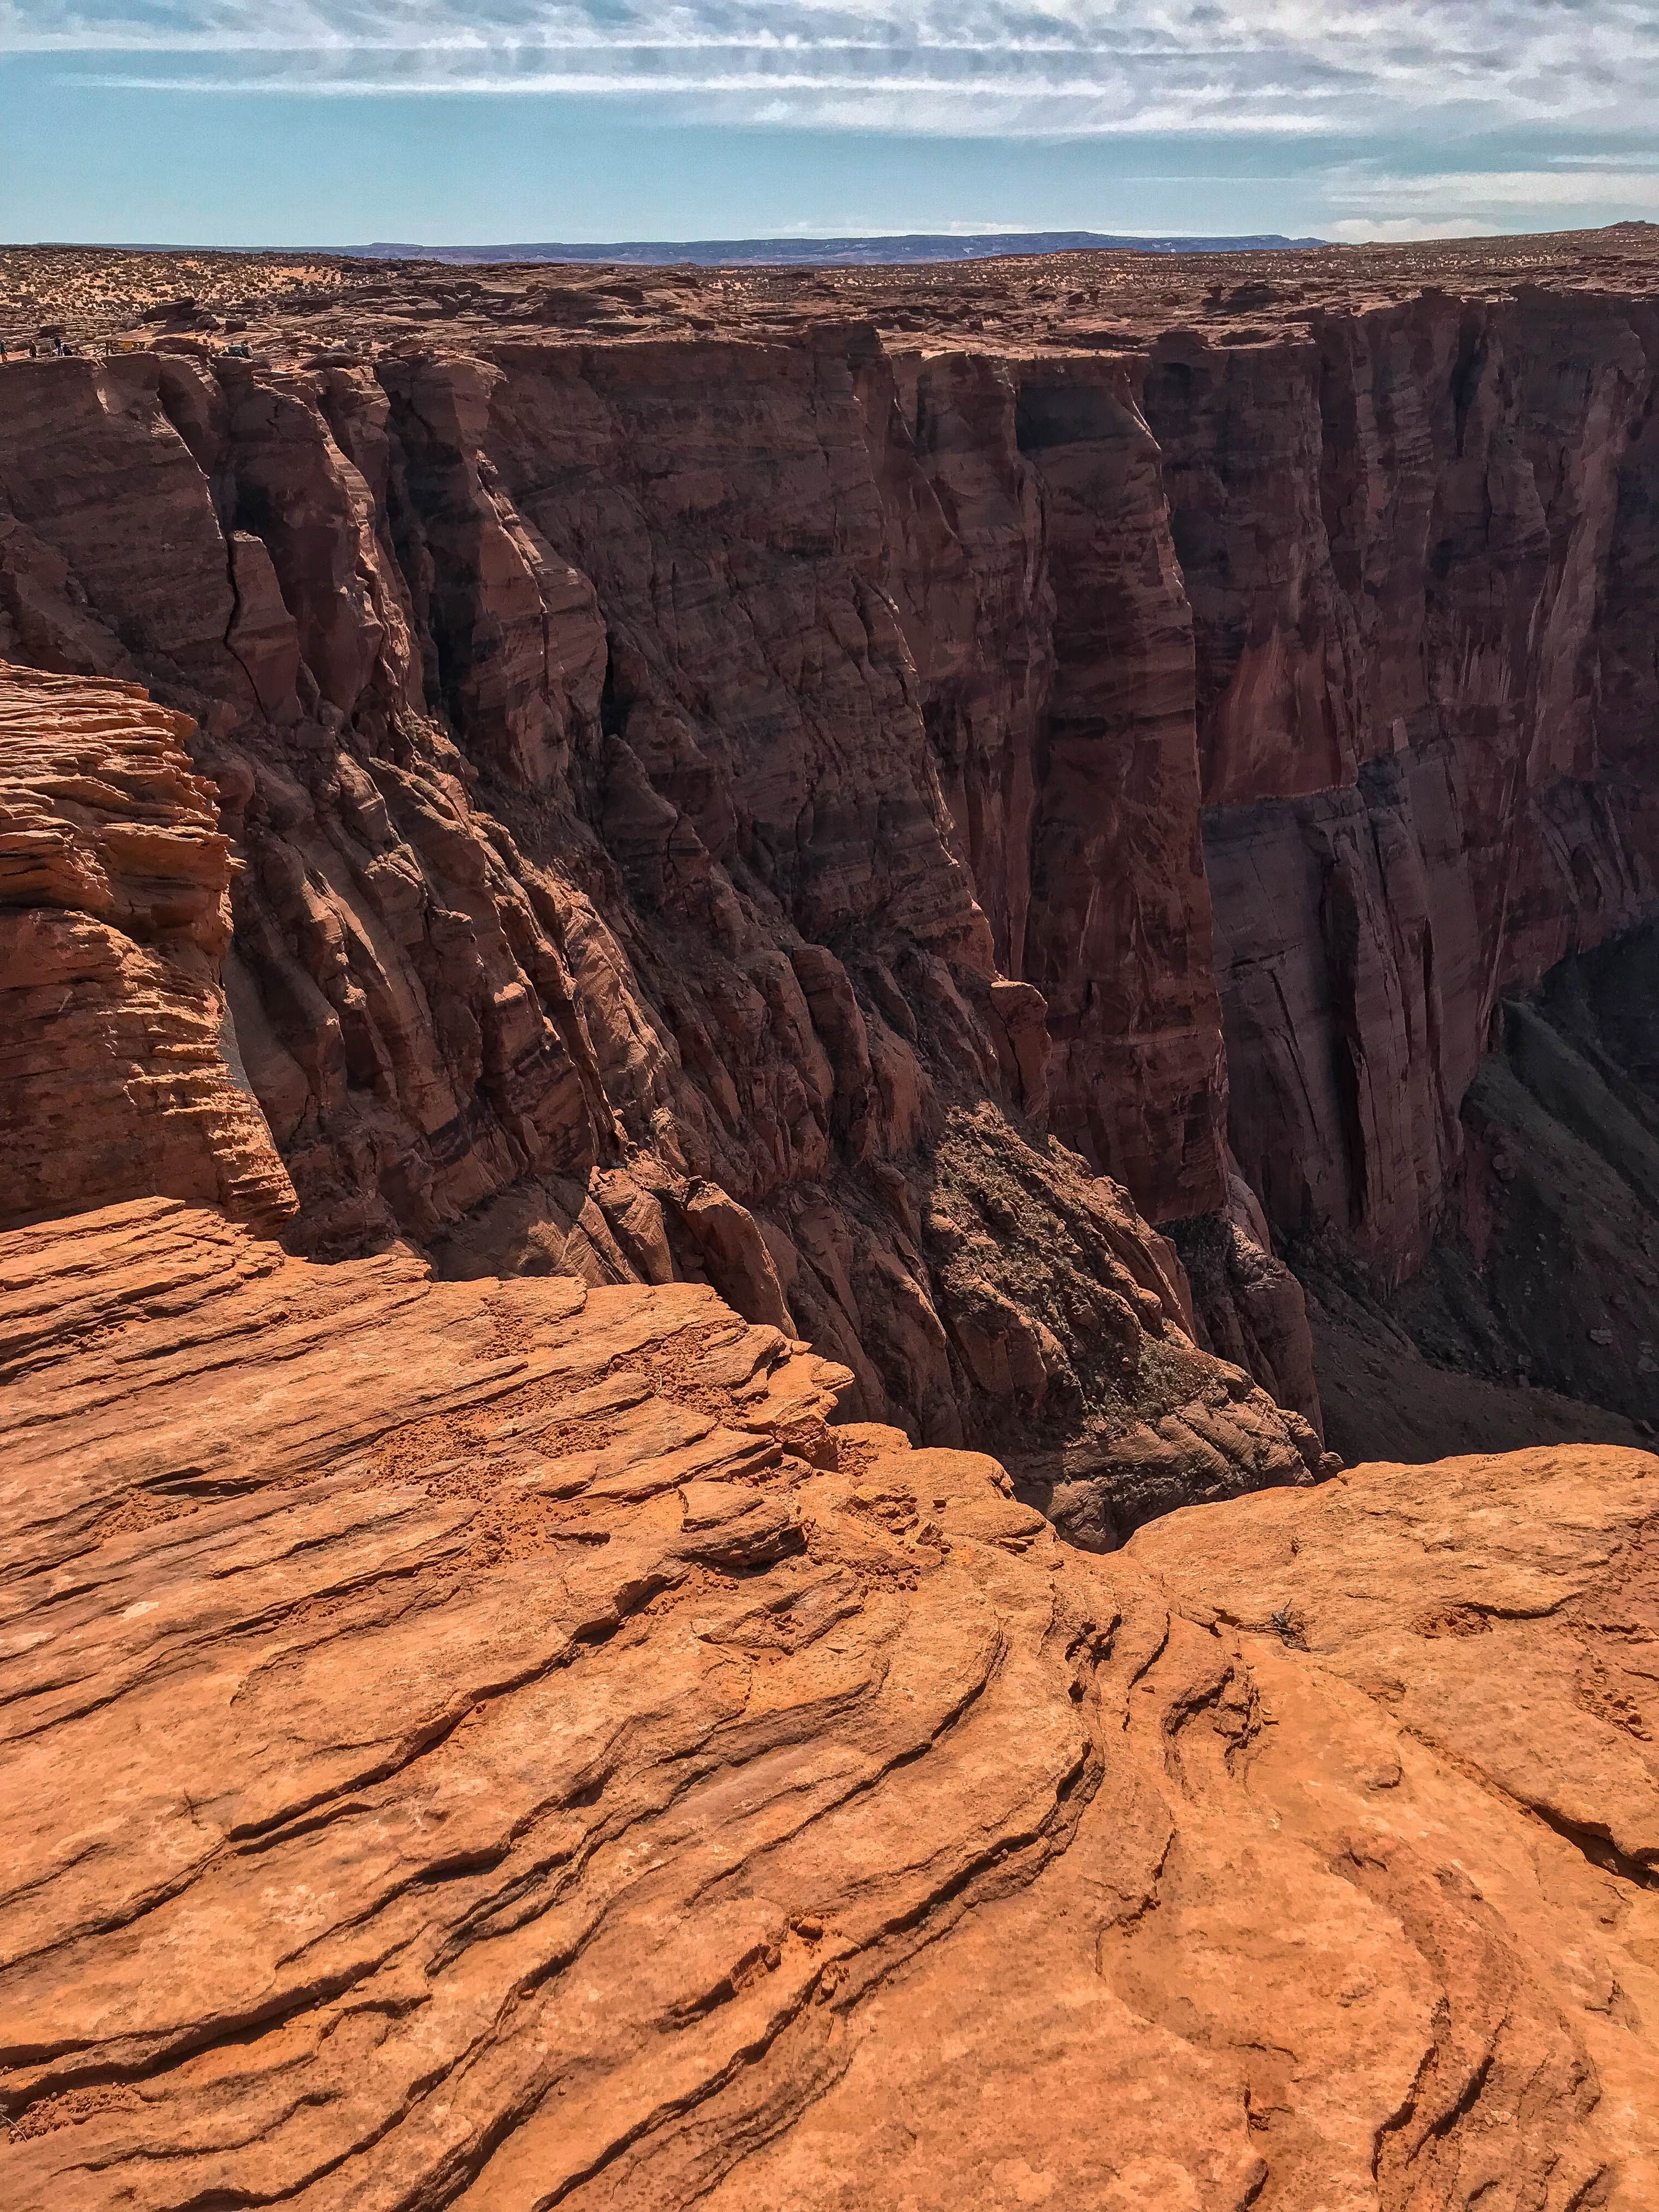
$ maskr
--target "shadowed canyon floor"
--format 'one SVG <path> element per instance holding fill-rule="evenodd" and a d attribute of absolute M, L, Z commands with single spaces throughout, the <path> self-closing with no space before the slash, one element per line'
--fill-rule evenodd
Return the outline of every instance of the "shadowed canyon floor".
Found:
<path fill-rule="evenodd" d="M 9 2207 L 546 2205 L 1378 2207 L 1651 2205 L 1659 2185 L 1659 1783 L 1654 1565 L 1659 1461 L 1581 1448 L 1353 1474 L 1161 1520 L 1106 1561 L 1066 1548 L 991 1461 L 823 1419 L 848 1377 L 692 1285 L 438 1283 L 398 1256 L 319 1267 L 182 1203 L 149 1200 L 0 1237 L 0 1355 L 9 1419 L 4 1486 L 5 1906 L 0 1915 L 0 2194 Z"/>

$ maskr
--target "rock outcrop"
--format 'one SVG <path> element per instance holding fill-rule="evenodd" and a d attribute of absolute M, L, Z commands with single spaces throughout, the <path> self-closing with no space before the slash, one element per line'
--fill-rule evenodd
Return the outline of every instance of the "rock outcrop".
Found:
<path fill-rule="evenodd" d="M 1108 1559 L 1064 1545 L 992 1460 L 828 1419 L 851 1376 L 692 1285 L 434 1279 L 405 1253 L 322 1266 L 178 1201 L 149 1199 L 0 1235 L 0 1379 L 8 1407 L 1 1584 L 0 2198 L 20 2212 L 261 2203 L 329 2206 L 1100 2206 L 1647 2207 L 1659 2188 L 1659 1896 L 1653 1596 L 1659 1460 L 1586 1448 L 1354 1474 L 1166 1517 Z"/>
<path fill-rule="evenodd" d="M 1462 1152 L 1459 1108 L 1484 1052 L 1499 994 L 1532 988 L 1565 953 L 1595 945 L 1652 911 L 1656 851 L 1647 516 L 1653 507 L 1651 407 L 1659 329 L 1650 301 L 1559 298 L 1523 288 L 1511 302 L 1479 307 L 1441 295 L 1358 318 L 1319 319 L 1303 344 L 1225 353 L 1171 340 L 1156 355 L 1146 395 L 1148 418 L 1165 447 L 1175 532 L 1199 639 L 1198 732 L 1230 1077 L 1232 1146 L 1278 1237 L 1340 1243 L 1396 1283 L 1421 1262 L 1443 1212 Z"/>
<path fill-rule="evenodd" d="M 1146 410 L 1156 362 L 929 352 L 903 365 L 866 325 L 768 337 L 532 341 L 276 366 L 158 351 L 0 369 L 3 642 L 61 672 L 0 674 L 0 1041 L 8 1113 L 0 1232 L 0 2203 L 20 2212 L 367 2208 L 1146 2207 L 1646 2212 L 1659 2196 L 1659 1459 L 1620 1444 L 1650 1406 L 1643 1297 L 1659 1186 L 1650 930 L 1589 942 L 1642 906 L 1646 766 L 1548 780 L 1572 607 L 1609 606 L 1639 532 L 1581 538 L 1579 582 L 1467 665 L 1473 722 L 1387 752 L 1334 712 L 1349 585 L 1239 510 L 1226 571 L 1265 559 L 1237 665 L 1323 763 L 1302 784 L 1232 691 L 1213 540 L 1181 545 L 1203 469 Z M 1516 1410 L 1567 1434 L 1592 1390 L 1611 1443 L 1340 1470 L 1320 1449 L 1312 1340 L 1385 1349 L 1352 1389 L 1415 1449 Z M 1305 1063 L 1279 1182 L 1247 1139 L 1291 1052 L 1329 1052 L 1334 1123 Z M 1435 991 L 1457 914 L 1484 980 Z M 1410 563 L 1365 616 L 1410 629 Z M 1271 342 L 1238 372 L 1272 417 Z M 1470 1006 L 1497 1014 L 1455 1081 Z M 1547 661 L 1556 706 L 1510 709 Z M 1301 1236 L 1310 1303 L 1272 1249 Z M 1279 592 L 1316 610 L 1291 644 Z M 1468 793 L 1507 758 L 1501 805 Z"/>
<path fill-rule="evenodd" d="M 271 1230 L 295 1212 L 295 1194 L 252 1092 L 240 1076 L 233 1021 L 221 988 L 221 966 L 230 939 L 230 846 L 217 828 L 216 793 L 190 766 L 185 718 L 152 704 L 137 687 L 53 678 L 0 665 L 0 1082 L 5 1096 L 5 1141 L 0 1147 L 0 1224 L 152 1193 L 218 1205 L 233 1218 Z"/>
<path fill-rule="evenodd" d="M 443 1272 L 458 1278 L 574 1273 L 595 1284 L 693 1279 L 716 1286 L 752 1322 L 793 1335 L 797 1311 L 830 1346 L 847 1341 L 854 1411 L 883 1406 L 894 1374 L 921 1432 L 961 1438 L 961 1399 L 970 1392 L 1019 1444 L 1022 1487 L 1081 1544 L 1109 1549 L 1147 1516 L 1194 1499 L 1313 1478 L 1326 1462 L 1312 1425 L 1193 1345 L 1179 1264 L 1118 1191 L 1055 1144 L 1039 1151 L 990 1104 L 941 1103 L 929 1112 L 926 1156 L 919 1095 L 906 1108 L 909 1175 L 877 1159 L 872 1201 L 846 1176 L 841 1207 L 795 1201 L 796 1241 L 762 1224 L 716 1181 L 683 1173 L 684 1149 L 670 1121 L 653 1152 L 627 1136 L 598 1074 L 592 1028 L 629 1006 L 625 972 L 583 1008 L 555 950 L 534 938 L 534 890 L 556 912 L 555 878 L 502 869 L 456 891 L 496 926 L 502 957 L 510 927 L 566 1018 L 562 1035 L 527 1002 L 492 1009 L 526 1047 L 516 1066 L 497 1054 L 504 1161 L 542 1166 L 437 1243 Z M 265 1230 L 294 1212 L 294 1194 L 242 1072 L 246 1066 L 291 1140 L 282 1054 L 240 960 L 216 981 L 226 941 L 227 841 L 206 828 L 212 794 L 177 749 L 184 726 L 123 687 L 18 674 L 3 731 L 17 790 L 12 890 L 10 910 L 20 1076 L 9 1219 L 140 1193 L 211 1199 Z M 821 946 L 757 963 L 833 1124 L 837 1091 L 858 1082 L 859 1113 L 880 1121 L 868 1027 L 842 965 Z M 266 881 L 316 926 L 306 945 L 322 959 L 344 1042 L 377 1035 L 343 951 L 350 933 L 308 874 L 287 846 L 269 846 Z M 1036 994 L 1001 981 L 985 1001 L 1018 1042 Z M 425 1072 L 407 1056 L 385 1073 L 385 1100 L 418 1098 Z M 65 906 L 73 898 L 165 945 L 164 958 Z M 416 969 L 402 1003 L 412 1023 L 442 1018 L 447 1001 L 420 994 Z M 460 808 L 451 817 L 464 873 L 477 855 Z M 433 918 L 442 940 L 457 941 L 465 915 L 441 908 Z M 969 1036 L 974 1018 L 938 967 Z M 431 878 L 401 878 L 424 902 Z M 591 1082 L 576 1079 L 567 1036 Z"/>

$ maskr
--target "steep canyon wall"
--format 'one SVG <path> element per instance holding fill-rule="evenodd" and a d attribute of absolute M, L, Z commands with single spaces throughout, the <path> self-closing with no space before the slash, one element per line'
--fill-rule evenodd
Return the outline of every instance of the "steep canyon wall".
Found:
<path fill-rule="evenodd" d="M 1198 636 L 1197 723 L 1236 1153 L 1281 1237 L 1336 1234 L 1396 1280 L 1423 1259 L 1462 1149 L 1457 1109 L 1484 1051 L 1500 994 L 1530 988 L 1565 954 L 1598 943 L 1648 912 L 1653 894 L 1656 690 L 1650 541 L 1656 462 L 1651 412 L 1656 323 L 1647 303 L 1522 291 L 1510 305 L 1475 307 L 1440 297 L 1326 325 L 1300 348 L 1208 355 L 1176 337 L 1158 350 L 1146 383 L 1146 414 L 1164 449 L 1175 532 Z"/>
<path fill-rule="evenodd" d="M 421 342 L 278 364 L 191 345 L 0 370 L 0 656 L 46 670 L 136 681 L 198 726 L 189 741 L 237 860 L 225 985 L 245 1066 L 299 1199 L 289 1243 L 325 1258 L 408 1238 L 450 1273 L 575 1272 L 592 1281 L 708 1279 L 747 1316 L 809 1338 L 854 1372 L 852 1409 L 938 1443 L 997 1443 L 1037 1498 L 1090 1540 L 1111 1540 L 1161 1502 L 1306 1475 L 1319 1444 L 1236 1369 L 1318 1420 L 1299 1291 L 1267 1247 L 1331 1244 L 1397 1281 L 1428 1253 L 1465 1152 L 1460 1110 L 1504 994 L 1649 910 L 1655 837 L 1655 313 L 1641 301 L 1522 293 L 1496 304 L 1432 295 L 1224 346 L 1183 331 L 1119 349 L 923 343 L 833 319 L 793 334 Z M 1150 1220 L 1225 1247 L 1200 1282 L 1198 1335 L 1236 1363 L 1231 1383 L 1187 1343 L 1184 1277 Z"/>

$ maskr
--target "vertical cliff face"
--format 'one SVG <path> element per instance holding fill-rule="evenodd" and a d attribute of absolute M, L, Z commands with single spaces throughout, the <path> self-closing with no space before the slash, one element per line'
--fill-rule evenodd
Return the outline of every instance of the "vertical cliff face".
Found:
<path fill-rule="evenodd" d="M 1022 376 L 1019 432 L 1042 482 L 1047 555 L 1054 597 L 1054 674 L 1038 735 L 1036 813 L 1032 846 L 1033 908 L 1026 970 L 1046 993 L 1056 1046 L 1055 1126 L 1126 1180 L 1156 1219 L 1211 1211 L 1222 1202 L 1223 1074 L 1211 953 L 1209 897 L 1197 840 L 1198 781 L 1192 738 L 1193 622 L 1171 536 L 1159 454 L 1127 375 L 1035 366 Z"/>
<path fill-rule="evenodd" d="M 143 672 L 199 721 L 195 747 L 241 862 L 225 981 L 245 1066 L 299 1193 L 291 1243 L 323 1255 L 410 1237 L 449 1273 L 576 1271 L 592 1280 L 708 1279 L 752 1317 L 806 1334 L 853 1370 L 852 1408 L 943 1441 L 1007 1433 L 1023 1445 L 1028 1488 L 1084 1540 L 1101 1545 L 1186 1498 L 1309 1477 L 1321 1450 L 1313 1430 L 1191 1344 L 1181 1268 L 1099 1164 L 1044 1137 L 1054 1059 L 1042 992 L 1007 969 L 1017 931 L 1076 995 L 1063 1097 L 1085 1142 L 1125 1030 L 1162 1004 L 1157 928 L 1139 954 L 1139 987 L 1096 997 L 1066 982 L 1062 937 L 1126 857 L 1179 734 L 1164 704 L 1139 785 L 1088 793 L 1089 832 L 1037 868 L 1024 861 L 1054 702 L 1044 485 L 1020 451 L 1014 380 L 957 369 L 968 405 L 994 398 L 1003 429 L 986 483 L 969 469 L 946 493 L 977 524 L 959 533 L 919 446 L 892 365 L 868 331 L 834 329 L 799 345 L 513 346 L 493 360 L 425 355 L 286 374 L 177 356 L 64 365 L 53 437 L 109 469 L 102 532 L 137 544 L 165 501 L 167 556 L 214 582 L 187 640 L 76 555 L 93 523 L 28 471 L 22 415 L 0 464 L 14 527 L 61 562 L 50 593 L 8 586 L 9 647 L 61 666 Z M 1097 445 L 1148 511 L 1156 456 L 1121 397 L 1102 391 Z M 1122 654 L 1132 663 L 1142 599 L 1182 635 L 1178 577 L 1166 560 L 1128 604 Z M 1073 745 L 1130 754 L 1133 702 L 1118 724 L 1080 707 Z M 1161 1175 L 1158 1111 L 1118 1104 L 1118 1122 Z M 1157 854 L 1136 860 L 1142 906 L 1158 892 Z M 990 621 L 1011 641 L 1006 663 L 980 650 Z M 1196 794 L 1188 757 L 1183 854 L 1190 860 Z M 1104 540 L 1121 564 L 1138 524 Z"/>
<path fill-rule="evenodd" d="M 174 351 L 15 366 L 0 377 L 0 651 L 42 668 L 143 680 L 198 725 L 191 743 L 240 860 L 225 982 L 247 1073 L 299 1194 L 293 1243 L 323 1255 L 410 1237 L 450 1272 L 573 1269 L 599 1281 L 703 1276 L 752 1316 L 803 1331 L 854 1371 L 856 1409 L 942 1442 L 1018 1439 L 1031 1484 L 1109 1535 L 1112 1487 L 1150 1496 L 1289 1475 L 1318 1461 L 1314 1437 L 1164 1350 L 1185 1326 L 1317 1424 L 1301 1295 L 1271 1248 L 1327 1248 L 1396 1281 L 1420 1264 L 1461 1186 L 1467 1097 L 1502 995 L 1647 910 L 1654 841 L 1655 330 L 1639 303 L 1525 294 L 1472 305 L 1437 295 L 1224 345 L 1176 330 L 1142 349 L 890 347 L 867 324 L 825 320 L 775 337 L 524 338 L 321 354 L 303 368 Z M 1136 1209 L 1178 1231 L 1200 1304 Z"/>
<path fill-rule="evenodd" d="M 1462 1152 L 1459 1106 L 1485 1049 L 1498 995 L 1636 920 L 1653 895 L 1652 646 L 1638 643 L 1646 584 L 1654 325 L 1642 305 L 1522 292 L 1510 304 L 1468 306 L 1441 295 L 1360 317 L 1316 318 L 1307 342 L 1224 354 L 1167 341 L 1147 373 L 1146 414 L 1165 451 L 1174 523 L 1198 636 L 1197 727 L 1237 1153 L 1281 1237 L 1334 1237 L 1397 1279 L 1422 1261 Z"/>

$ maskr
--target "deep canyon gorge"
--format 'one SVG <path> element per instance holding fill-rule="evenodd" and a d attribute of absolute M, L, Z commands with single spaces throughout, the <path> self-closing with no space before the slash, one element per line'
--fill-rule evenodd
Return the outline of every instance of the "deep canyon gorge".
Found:
<path fill-rule="evenodd" d="M 1641 2022 L 1659 2004 L 1651 1438 L 1659 1404 L 1659 230 L 1633 224 L 1570 239 L 1206 257 L 1085 253 L 930 270 L 459 270 L 272 257 L 0 253 L 0 313 L 54 349 L 0 366 L 0 1362 L 10 1400 L 5 1692 L 30 1852 L 0 1970 L 0 2075 L 20 2203 L 859 2205 L 860 2142 L 882 2143 L 892 2203 L 1571 2208 L 1653 2202 L 1659 2111 Z M 1024 2134 L 953 2078 L 946 2044 L 1001 2088 Z M 83 1821 L 67 1776 L 97 1771 L 114 1809 Z M 609 2040 L 574 1983 L 611 1991 Z"/>

